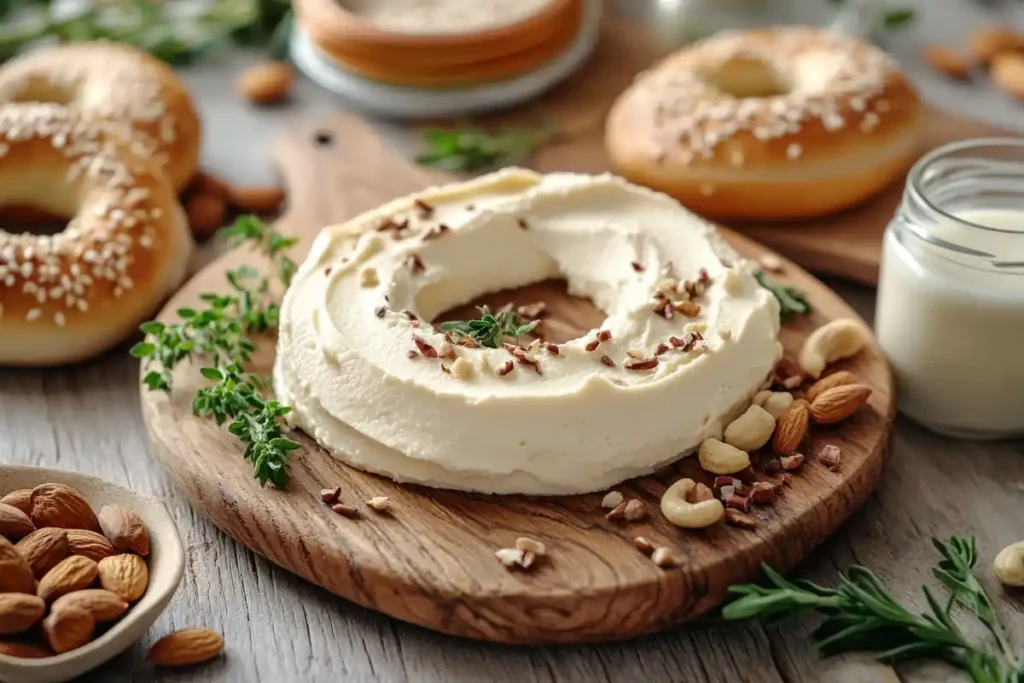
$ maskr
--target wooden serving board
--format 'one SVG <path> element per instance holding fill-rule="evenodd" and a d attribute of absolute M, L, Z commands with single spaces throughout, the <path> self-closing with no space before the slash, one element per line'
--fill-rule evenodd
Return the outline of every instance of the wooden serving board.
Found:
<path fill-rule="evenodd" d="M 159 456 L 196 507 L 233 538 L 281 566 L 345 598 L 400 619 L 451 634 L 510 643 L 572 643 L 625 638 L 651 632 L 703 615 L 722 600 L 728 585 L 754 578 L 762 560 L 786 571 L 837 528 L 873 489 L 883 468 L 894 409 L 890 368 L 873 345 L 848 365 L 875 389 L 868 406 L 839 428 L 820 431 L 808 452 L 828 441 L 842 447 L 842 470 L 833 473 L 817 462 L 809 463 L 774 507 L 757 509 L 755 531 L 721 525 L 701 532 L 684 531 L 665 522 L 657 508 L 662 491 L 682 475 L 710 482 L 691 457 L 656 475 L 624 483 L 617 489 L 647 502 L 652 513 L 647 521 L 626 525 L 605 520 L 600 494 L 566 497 L 484 496 L 398 484 L 342 465 L 303 435 L 290 467 L 292 479 L 286 490 L 260 489 L 237 441 L 213 423 L 192 416 L 189 400 L 202 381 L 193 367 L 179 370 L 173 395 L 142 391 L 143 416 Z M 291 201 L 279 228 L 301 238 L 303 250 L 320 228 L 422 187 L 434 180 L 382 145 L 366 125 L 354 117 L 336 116 L 295 129 L 272 146 L 272 155 L 283 174 Z M 793 355 L 809 331 L 828 320 L 857 315 L 827 288 L 794 265 L 781 277 L 806 290 L 816 309 L 812 316 L 785 326 L 781 339 Z M 598 324 L 591 307 L 571 301 L 559 287 L 538 283 L 511 297 L 520 304 L 546 299 L 552 313 L 543 326 L 561 337 L 576 336 Z M 244 261 L 260 266 L 254 255 L 230 252 L 203 270 L 174 297 L 162 315 L 168 320 L 179 307 L 198 305 L 200 293 L 224 290 L 224 271 Z M 543 541 L 550 558 L 529 572 L 505 570 L 493 553 L 524 535 Z M 662 570 L 633 547 L 636 535 L 675 549 L 684 560 L 681 568 Z M 343 500 L 364 507 L 364 517 L 355 521 L 334 513 L 320 501 L 319 490 L 340 485 Z M 361 504 L 372 496 L 388 496 L 396 506 L 393 515 L 375 516 Z M 741 251 L 755 258 L 769 251 L 731 231 L 726 235 Z M 275 340 L 263 338 L 255 370 L 268 374 Z"/>
<path fill-rule="evenodd" d="M 597 173 L 611 170 L 603 149 L 603 124 L 605 115 L 612 102 L 639 72 L 649 67 L 672 48 L 646 24 L 621 17 L 610 8 L 605 17 L 600 44 L 587 67 L 557 89 L 528 106 L 486 119 L 491 124 L 515 123 L 534 125 L 545 115 L 554 117 L 568 133 L 566 142 L 544 146 L 526 165 L 542 171 L 564 170 Z M 734 228 L 813 271 L 835 275 L 872 285 L 876 284 L 884 229 L 898 207 L 903 188 L 902 180 L 881 195 L 858 207 L 840 214 L 811 220 L 762 224 L 729 224 Z M 953 141 L 986 136 L 1021 135 L 988 124 L 958 117 L 929 107 L 926 112 L 922 137 L 922 153 Z"/>

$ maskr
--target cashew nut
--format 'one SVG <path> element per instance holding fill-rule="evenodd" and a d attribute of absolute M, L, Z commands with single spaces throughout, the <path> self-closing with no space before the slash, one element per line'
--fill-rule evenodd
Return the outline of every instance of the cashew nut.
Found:
<path fill-rule="evenodd" d="M 679 527 L 693 529 L 706 527 L 714 524 L 720 520 L 724 513 L 724 507 L 721 501 L 715 498 L 695 503 L 688 502 L 688 497 L 696 485 L 693 479 L 685 478 L 676 482 L 668 488 L 662 496 L 660 504 L 663 515 L 671 523 Z"/>
<path fill-rule="evenodd" d="M 365 288 L 376 287 L 379 283 L 379 278 L 376 269 L 372 267 L 367 267 L 361 271 L 360 278 L 361 286 Z"/>
<path fill-rule="evenodd" d="M 761 406 L 751 405 L 743 414 L 728 425 L 724 432 L 724 441 L 729 445 L 741 451 L 754 451 L 764 445 L 771 437 L 775 428 L 775 418 Z"/>
<path fill-rule="evenodd" d="M 1024 586 L 1024 541 L 1008 545 L 996 557 L 993 564 L 994 575 L 1003 585 L 1019 587 Z"/>
<path fill-rule="evenodd" d="M 804 372 L 815 379 L 819 378 L 827 365 L 832 362 L 850 357 L 858 353 L 865 345 L 869 339 L 869 334 L 861 324 L 851 319 L 836 319 L 818 328 L 805 340 L 799 356 L 799 365 Z"/>
<path fill-rule="evenodd" d="M 752 405 L 763 406 L 765 401 L 771 396 L 773 392 L 766 390 L 761 390 L 753 396 L 752 401 Z"/>
<path fill-rule="evenodd" d="M 698 460 L 703 469 L 711 473 L 724 475 L 739 472 L 749 467 L 750 461 L 748 453 L 714 438 L 703 441 L 698 452 Z"/>
<path fill-rule="evenodd" d="M 760 405 L 777 420 L 779 419 L 794 402 L 794 397 L 788 392 L 771 392 L 770 396 L 765 399 Z"/>

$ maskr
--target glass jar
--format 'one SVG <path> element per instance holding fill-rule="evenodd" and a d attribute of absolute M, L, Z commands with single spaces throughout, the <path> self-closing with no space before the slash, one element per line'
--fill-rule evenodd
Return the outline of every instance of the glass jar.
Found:
<path fill-rule="evenodd" d="M 938 148 L 916 162 L 909 175 L 901 207 L 885 232 L 878 291 L 876 334 L 892 365 L 899 389 L 898 406 L 903 413 L 936 432 L 967 439 L 1001 438 L 1024 434 L 1024 139 L 975 139 Z"/>

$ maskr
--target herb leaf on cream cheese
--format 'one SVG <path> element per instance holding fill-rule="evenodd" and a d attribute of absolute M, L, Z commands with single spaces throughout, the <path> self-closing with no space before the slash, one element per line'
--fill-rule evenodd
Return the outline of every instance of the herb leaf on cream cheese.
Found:
<path fill-rule="evenodd" d="M 755 278 L 762 287 L 772 292 L 781 305 L 781 317 L 784 319 L 794 314 L 804 315 L 810 313 L 812 308 L 806 298 L 806 293 L 796 288 L 776 283 L 769 278 L 763 271 L 758 270 L 754 274 Z"/>
<path fill-rule="evenodd" d="M 497 348 L 507 339 L 515 340 L 522 336 L 528 334 L 540 324 L 540 320 L 534 320 L 522 325 L 516 313 L 512 311 L 500 311 L 493 314 L 487 306 L 478 307 L 480 318 L 472 320 L 447 322 L 440 325 L 443 331 L 454 333 L 458 337 L 467 338 L 480 345 L 492 348 Z"/>

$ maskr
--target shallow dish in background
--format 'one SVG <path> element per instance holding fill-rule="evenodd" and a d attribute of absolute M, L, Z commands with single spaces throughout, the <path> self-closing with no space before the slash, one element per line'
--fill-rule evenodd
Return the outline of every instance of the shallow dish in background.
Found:
<path fill-rule="evenodd" d="M 96 512 L 105 505 L 116 504 L 134 510 L 147 526 L 150 538 L 150 552 L 146 559 L 149 569 L 149 582 L 146 592 L 138 602 L 134 603 L 121 619 L 96 639 L 75 650 L 43 659 L 24 659 L 0 655 L 0 680 L 4 683 L 62 683 L 93 669 L 125 650 L 141 637 L 168 605 L 180 582 L 184 567 L 184 552 L 176 526 L 166 508 L 156 500 L 105 480 L 71 471 L 23 466 L 3 465 L 0 469 L 0 496 L 17 489 L 32 488 L 44 483 L 61 483 L 76 489 Z"/>

